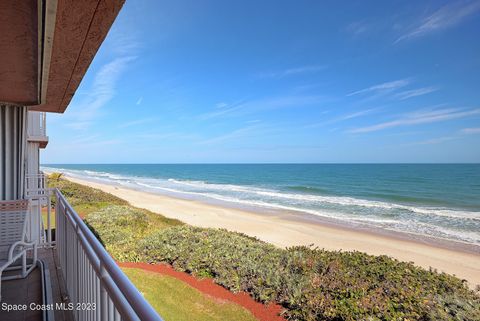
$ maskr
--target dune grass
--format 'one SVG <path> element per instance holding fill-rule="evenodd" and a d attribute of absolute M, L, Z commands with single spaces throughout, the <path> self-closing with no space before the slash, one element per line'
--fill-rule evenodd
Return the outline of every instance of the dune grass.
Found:
<path fill-rule="evenodd" d="M 59 188 L 68 201 L 82 218 L 91 213 L 112 205 L 128 205 L 128 202 L 111 194 L 83 185 L 72 182 L 62 178 L 62 174 L 58 173 L 53 173 L 47 177 L 47 184 L 49 188 Z M 52 200 L 52 205 L 55 205 L 55 196 Z"/>
<path fill-rule="evenodd" d="M 140 254 L 136 249 L 137 244 L 146 236 L 172 226 L 183 225 L 180 221 L 174 219 L 170 219 L 146 210 L 124 205 L 113 205 L 101 209 L 88 215 L 85 220 L 86 224 L 91 228 L 109 252 L 116 260 L 130 262 L 136 262 L 140 261 Z"/>
<path fill-rule="evenodd" d="M 226 320 L 235 321 L 253 321 L 257 319 L 247 310 L 237 304 L 217 299 L 203 294 L 196 289 L 181 281 L 169 276 L 162 275 L 152 272 L 134 268 L 121 268 L 139 290 L 151 304 L 156 311 L 160 314 L 165 321 L 182 321 L 187 320 L 206 321 L 215 320 L 222 321 Z"/>

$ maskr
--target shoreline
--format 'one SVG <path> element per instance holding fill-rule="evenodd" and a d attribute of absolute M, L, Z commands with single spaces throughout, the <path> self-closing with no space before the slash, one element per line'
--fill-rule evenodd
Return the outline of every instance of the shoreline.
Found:
<path fill-rule="evenodd" d="M 190 200 L 146 192 L 124 187 L 66 176 L 63 177 L 73 182 L 99 189 L 124 199 L 134 206 L 152 211 L 170 218 L 178 219 L 188 224 L 201 227 L 223 228 L 253 236 L 280 247 L 286 247 L 298 245 L 313 245 L 328 250 L 359 251 L 374 255 L 387 255 L 402 261 L 412 262 L 417 265 L 427 269 L 431 267 L 440 271 L 455 275 L 460 278 L 468 281 L 469 286 L 473 289 L 480 281 L 480 254 L 473 249 L 464 248 L 462 243 L 457 244 L 447 241 L 434 244 L 422 238 L 412 239 L 402 233 L 370 231 L 365 229 L 343 226 L 330 222 L 321 222 L 315 219 L 301 218 L 293 213 L 268 213 L 263 215 L 249 210 Z"/>

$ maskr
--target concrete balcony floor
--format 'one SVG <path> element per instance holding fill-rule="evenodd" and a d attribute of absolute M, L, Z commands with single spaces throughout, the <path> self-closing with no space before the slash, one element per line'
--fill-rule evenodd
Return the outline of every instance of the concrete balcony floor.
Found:
<path fill-rule="evenodd" d="M 2 293 L 2 300 L 0 304 L 0 320 L 5 321 L 38 321 L 43 320 L 43 312 L 40 310 L 34 310 L 30 309 L 31 303 L 43 305 L 42 292 L 42 277 L 40 268 L 36 267 L 27 278 L 14 280 L 2 281 L 1 287 Z M 39 259 L 43 261 L 50 274 L 50 281 L 52 300 L 51 304 L 55 307 L 55 303 L 68 303 L 63 299 L 67 298 L 66 294 L 64 281 L 61 272 L 58 268 L 56 253 L 55 249 L 39 249 L 38 252 Z M 74 321 L 72 311 L 65 310 L 53 309 L 55 321 Z M 21 311 L 7 311 L 2 308 L 4 304 L 21 305 L 26 305 L 28 309 Z M 4 273 L 5 276 L 14 271 Z"/>

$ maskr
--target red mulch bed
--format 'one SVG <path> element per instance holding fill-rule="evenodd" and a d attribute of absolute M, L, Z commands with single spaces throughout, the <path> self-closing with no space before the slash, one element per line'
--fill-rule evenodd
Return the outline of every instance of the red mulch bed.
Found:
<path fill-rule="evenodd" d="M 283 309 L 281 306 L 272 303 L 265 305 L 256 301 L 245 292 L 233 293 L 222 287 L 216 284 L 210 279 L 198 279 L 187 273 L 174 270 L 170 265 L 162 264 L 134 263 L 127 262 L 129 263 L 116 262 L 120 267 L 138 268 L 174 277 L 188 284 L 203 293 L 219 299 L 230 301 L 240 305 L 248 310 L 258 319 L 262 321 L 282 321 L 286 320 L 279 315 Z"/>

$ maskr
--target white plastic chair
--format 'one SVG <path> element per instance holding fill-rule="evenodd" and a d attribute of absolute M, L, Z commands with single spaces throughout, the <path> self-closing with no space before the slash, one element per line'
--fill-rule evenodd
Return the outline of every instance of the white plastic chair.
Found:
<path fill-rule="evenodd" d="M 34 269 L 37 263 L 37 242 L 27 242 L 26 237 L 28 216 L 30 208 L 30 202 L 27 200 L 18 200 L 16 201 L 0 201 L 0 302 L 1 300 L 1 281 L 23 278 L 27 277 L 30 272 Z M 2 277 L 3 271 L 12 270 L 16 270 L 21 268 L 21 273 Z M 27 250 L 33 250 L 33 261 L 31 265 L 27 265 Z M 21 257 L 21 264 L 16 263 Z"/>

